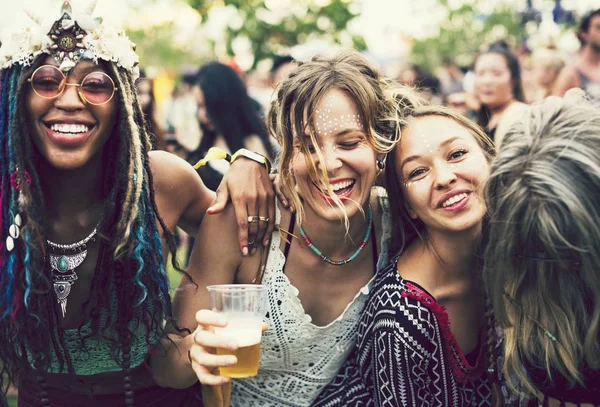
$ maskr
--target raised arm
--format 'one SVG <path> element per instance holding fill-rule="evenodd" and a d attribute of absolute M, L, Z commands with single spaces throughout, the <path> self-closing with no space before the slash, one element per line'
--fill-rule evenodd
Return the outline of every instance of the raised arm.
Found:
<path fill-rule="evenodd" d="M 197 234 L 188 272 L 193 281 L 184 275 L 176 292 L 173 303 L 173 316 L 179 328 L 187 329 L 193 335 L 188 335 L 171 327 L 171 334 L 169 338 L 162 341 L 163 351 L 156 352 L 151 358 L 151 368 L 156 382 L 163 387 L 185 388 L 195 383 L 199 377 L 212 376 L 210 372 L 214 366 L 228 365 L 222 361 L 228 357 L 214 356 L 214 348 L 218 346 L 235 350 L 212 333 L 212 326 L 221 325 L 219 316 L 208 310 L 208 296 L 206 288 L 208 285 L 234 283 L 236 273 L 242 261 L 242 257 L 237 247 L 237 224 L 232 206 L 228 205 L 224 211 L 218 214 L 206 216 Z M 194 343 L 199 341 L 207 346 L 202 348 Z M 197 361 L 192 367 L 190 357 Z"/>

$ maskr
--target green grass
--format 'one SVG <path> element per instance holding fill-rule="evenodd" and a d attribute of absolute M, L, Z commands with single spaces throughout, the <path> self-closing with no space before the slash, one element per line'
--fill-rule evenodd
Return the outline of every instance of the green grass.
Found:
<path fill-rule="evenodd" d="M 17 397 L 15 396 L 10 396 L 6 399 L 8 399 L 8 403 L 9 407 L 17 407 Z"/>
<path fill-rule="evenodd" d="M 176 289 L 179 285 L 180 281 L 182 277 L 182 274 L 176 270 L 174 268 L 171 263 L 171 259 L 170 254 L 167 263 L 167 274 L 169 279 L 170 293 L 172 299 Z M 179 266 L 185 269 L 186 249 L 187 248 L 183 247 L 178 250 L 176 254 Z"/>

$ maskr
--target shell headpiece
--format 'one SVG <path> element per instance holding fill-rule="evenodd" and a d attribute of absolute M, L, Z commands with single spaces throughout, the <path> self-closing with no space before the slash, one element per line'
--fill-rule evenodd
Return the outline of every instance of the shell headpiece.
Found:
<path fill-rule="evenodd" d="M 122 30 L 103 24 L 102 18 L 92 16 L 98 0 L 94 0 L 80 13 L 74 14 L 69 2 L 65 1 L 62 6 L 59 19 L 49 24 L 44 22 L 42 18 L 32 11 L 26 11 L 33 24 L 8 34 L 1 40 L 0 53 L 0 68 L 5 69 L 17 64 L 28 66 L 41 54 L 47 54 L 54 58 L 62 71 L 67 72 L 81 59 L 89 59 L 97 63 L 98 59 L 111 62 L 129 71 L 135 80 L 139 75 L 139 58 L 135 51 L 135 45 L 129 39 Z"/>

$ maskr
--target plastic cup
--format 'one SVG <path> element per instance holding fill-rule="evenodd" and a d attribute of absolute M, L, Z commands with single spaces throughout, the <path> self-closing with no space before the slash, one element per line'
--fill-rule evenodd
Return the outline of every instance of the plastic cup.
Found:
<path fill-rule="evenodd" d="M 217 347 L 217 355 L 233 355 L 237 357 L 237 364 L 232 366 L 218 368 L 221 376 L 232 378 L 243 378 L 256 376 L 258 372 L 260 353 L 260 345 L 262 334 L 263 317 L 267 310 L 267 289 L 265 285 L 247 284 L 231 284 L 227 285 L 213 285 L 207 287 L 210 297 L 210 306 L 212 310 L 223 315 L 229 324 L 223 328 L 215 327 L 215 334 L 238 343 L 239 347 L 235 352 Z"/>

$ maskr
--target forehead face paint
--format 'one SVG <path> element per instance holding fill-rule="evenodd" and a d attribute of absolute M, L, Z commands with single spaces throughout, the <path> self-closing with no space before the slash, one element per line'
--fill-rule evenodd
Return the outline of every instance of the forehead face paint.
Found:
<path fill-rule="evenodd" d="M 315 112 L 314 124 L 316 132 L 319 136 L 323 137 L 335 134 L 340 131 L 346 129 L 363 129 L 361 117 L 355 109 L 351 112 L 346 109 L 340 107 L 341 97 L 335 93 L 326 95 L 324 99 L 319 104 Z"/>

